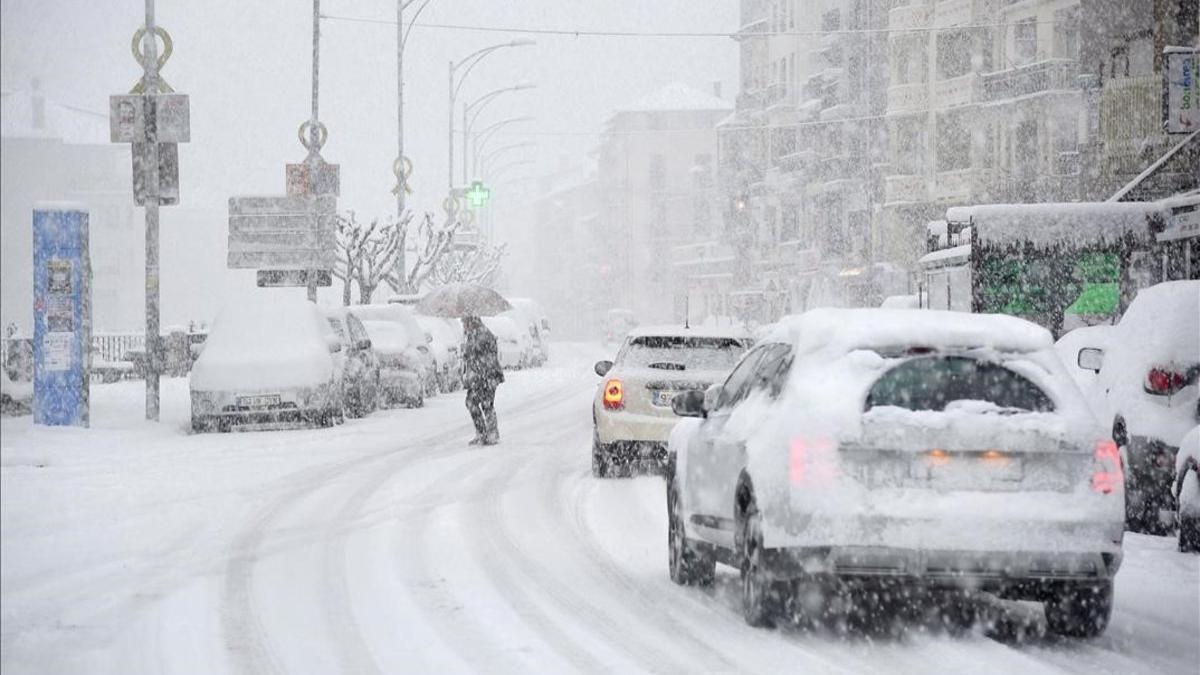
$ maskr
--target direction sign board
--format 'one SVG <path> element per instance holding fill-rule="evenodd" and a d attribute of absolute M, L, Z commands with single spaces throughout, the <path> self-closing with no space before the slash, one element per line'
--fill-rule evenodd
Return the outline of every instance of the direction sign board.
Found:
<path fill-rule="evenodd" d="M 1190 133 L 1200 130 L 1200 72 L 1200 49 L 1185 47 L 1169 47 L 1164 50 L 1165 65 L 1163 69 L 1164 89 L 1163 102 L 1164 128 L 1167 133 Z"/>
<path fill-rule="evenodd" d="M 162 205 L 178 204 L 179 199 L 178 147 L 175 143 L 158 143 L 158 176 L 159 180 L 158 203 Z M 146 189 L 147 185 L 149 158 L 149 144 L 138 141 L 132 143 L 133 191 L 136 204 L 143 207 L 147 199 Z"/>
<path fill-rule="evenodd" d="M 329 272 L 335 264 L 336 252 L 336 198 L 331 195 L 313 196 L 280 195 L 235 197 L 229 199 L 229 229 L 227 267 L 234 269 L 258 269 L 264 272 L 285 272 L 289 270 Z M 264 277 L 272 283 L 264 284 L 262 274 L 259 285 L 307 285 L 308 276 L 295 273 L 283 273 Z M 315 277 L 318 285 L 326 285 L 324 273 Z M 305 283 L 292 283 L 300 280 Z"/>
<path fill-rule="evenodd" d="M 340 166 L 320 160 L 315 164 L 303 163 L 286 165 L 286 184 L 287 194 L 292 196 L 317 195 L 338 195 L 340 190 Z"/>
<path fill-rule="evenodd" d="M 190 141 L 190 121 L 189 98 L 187 94 L 172 93 L 151 95 L 149 106 L 145 105 L 143 95 L 110 95 L 110 141 L 116 143 L 131 143 L 144 141 L 147 134 L 147 111 L 156 125 L 156 138 L 161 143 L 185 143 Z"/>

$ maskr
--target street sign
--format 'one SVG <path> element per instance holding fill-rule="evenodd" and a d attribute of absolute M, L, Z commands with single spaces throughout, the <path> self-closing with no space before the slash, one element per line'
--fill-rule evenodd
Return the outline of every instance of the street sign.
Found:
<path fill-rule="evenodd" d="M 1163 100 L 1164 128 L 1167 133 L 1189 133 L 1200 130 L 1200 74 L 1200 49 L 1186 47 L 1169 47 L 1163 51 L 1166 63 L 1163 70 L 1164 90 Z"/>
<path fill-rule="evenodd" d="M 306 287 L 311 275 L 315 275 L 315 285 L 319 287 L 332 287 L 332 275 L 330 271 L 324 270 L 313 271 L 297 269 L 288 269 L 284 270 L 260 270 L 257 274 L 257 286 L 262 287 Z"/>
<path fill-rule="evenodd" d="M 33 214 L 34 304 L 34 386 L 33 412 L 35 424 L 89 426 L 89 400 L 91 324 L 91 274 L 88 247 L 89 214 L 84 206 L 48 203 L 35 205 Z"/>
<path fill-rule="evenodd" d="M 340 190 L 340 165 L 327 163 L 319 159 L 313 163 L 286 164 L 286 182 L 287 194 L 292 196 L 321 195 L 338 195 Z"/>
<path fill-rule="evenodd" d="M 141 142 L 147 135 L 147 108 L 156 125 L 157 140 L 161 143 L 184 143 L 190 141 L 190 122 L 189 99 L 187 94 L 170 93 L 149 96 L 150 102 L 149 106 L 144 104 L 143 95 L 110 95 L 110 141 L 116 143 L 128 143 Z"/>
<path fill-rule="evenodd" d="M 331 195 L 308 197 L 283 195 L 235 197 L 229 199 L 229 222 L 227 266 L 232 269 L 258 269 L 264 271 L 308 270 L 327 272 L 334 266 L 336 257 L 336 198 Z"/>
<path fill-rule="evenodd" d="M 174 143 L 159 143 L 157 156 L 159 185 L 158 194 L 158 205 L 176 205 L 179 199 L 178 146 Z M 150 161 L 149 144 L 136 141 L 132 143 L 133 189 L 135 203 L 140 206 L 144 206 L 147 200 L 146 185 L 149 174 L 148 167 Z"/>

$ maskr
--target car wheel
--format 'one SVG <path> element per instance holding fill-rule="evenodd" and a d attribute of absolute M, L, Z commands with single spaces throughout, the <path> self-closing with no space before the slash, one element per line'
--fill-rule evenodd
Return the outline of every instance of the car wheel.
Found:
<path fill-rule="evenodd" d="M 219 433 L 229 433 L 232 428 L 232 422 L 227 419 L 219 419 L 217 422 L 217 429 Z"/>
<path fill-rule="evenodd" d="M 194 433 L 206 433 L 212 431 L 212 421 L 210 418 L 202 416 L 193 416 L 191 420 L 191 428 Z"/>
<path fill-rule="evenodd" d="M 1185 553 L 1190 552 L 1200 552 L 1200 519 L 1181 517 L 1179 521 L 1178 550 Z"/>
<path fill-rule="evenodd" d="M 667 495 L 668 507 L 668 545 L 670 578 L 676 583 L 682 585 L 709 586 L 713 584 L 715 576 L 715 557 L 703 551 L 687 540 L 685 526 L 679 497 L 673 481 L 668 483 Z"/>
<path fill-rule="evenodd" d="M 739 565 L 743 614 L 746 623 L 755 627 L 773 627 L 779 614 L 780 600 L 779 590 L 769 578 L 763 565 L 763 548 L 761 526 L 761 518 L 752 495 L 750 495 L 741 511 L 739 526 Z"/>
<path fill-rule="evenodd" d="M 605 478 L 609 476 L 610 472 L 610 463 L 611 459 L 608 447 L 599 441 L 598 434 L 594 432 L 592 452 L 592 476 L 598 478 Z"/>
<path fill-rule="evenodd" d="M 1046 600 L 1044 609 L 1049 631 L 1055 634 L 1068 637 L 1089 638 L 1098 636 L 1104 632 L 1107 627 L 1111 615 L 1113 600 L 1113 584 L 1109 581 L 1099 585 L 1083 584 L 1061 586 L 1054 596 Z"/>
<path fill-rule="evenodd" d="M 423 395 L 419 395 L 410 401 L 409 406 L 411 408 L 420 408 L 424 407 L 425 399 Z"/>

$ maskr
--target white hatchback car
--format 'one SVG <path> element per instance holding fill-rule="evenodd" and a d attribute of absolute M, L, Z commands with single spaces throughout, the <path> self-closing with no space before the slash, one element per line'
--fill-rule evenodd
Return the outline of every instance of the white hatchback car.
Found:
<path fill-rule="evenodd" d="M 702 391 L 714 382 L 722 381 L 749 346 L 747 334 L 737 329 L 690 328 L 671 326 L 636 328 L 627 335 L 614 361 L 600 361 L 595 366 L 596 373 L 602 377 L 593 402 L 594 438 L 592 453 L 592 467 L 594 476 L 605 477 L 616 468 L 626 472 L 636 464 L 651 463 L 660 467 L 666 455 L 665 446 L 671 429 L 678 420 L 671 408 L 673 397 L 682 391 Z"/>
<path fill-rule="evenodd" d="M 744 357 L 723 384 L 678 396 L 673 406 L 683 419 L 671 433 L 667 472 L 669 574 L 677 583 L 712 583 L 716 561 L 741 570 L 744 617 L 752 625 L 768 624 L 784 613 L 820 615 L 827 609 L 810 601 L 845 588 L 879 590 L 901 586 L 926 590 L 985 589 L 1006 598 L 1043 601 L 1049 628 L 1060 635 L 1091 636 L 1104 631 L 1112 608 L 1113 580 L 1122 560 L 1123 485 L 1118 450 L 1070 381 L 1046 330 L 1015 317 L 934 311 L 868 309 L 814 311 L 788 319 Z"/>

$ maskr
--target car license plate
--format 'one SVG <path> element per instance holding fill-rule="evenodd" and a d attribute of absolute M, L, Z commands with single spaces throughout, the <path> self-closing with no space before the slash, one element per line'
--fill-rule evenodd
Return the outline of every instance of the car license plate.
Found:
<path fill-rule="evenodd" d="M 240 396 L 237 398 L 239 407 L 246 408 L 263 408 L 280 404 L 280 395 L 276 394 L 270 395 L 258 395 Z"/>
<path fill-rule="evenodd" d="M 672 391 L 653 391 L 652 401 L 653 405 L 663 407 L 670 407 L 673 399 L 678 392 Z"/>

